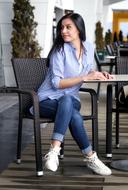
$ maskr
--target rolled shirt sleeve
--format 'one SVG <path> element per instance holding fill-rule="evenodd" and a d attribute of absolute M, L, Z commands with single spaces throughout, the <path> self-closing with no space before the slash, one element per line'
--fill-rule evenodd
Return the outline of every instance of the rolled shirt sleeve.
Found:
<path fill-rule="evenodd" d="M 57 53 L 53 53 L 53 55 L 51 56 L 50 63 L 51 68 L 52 66 L 51 72 L 52 70 L 51 77 L 52 75 L 51 83 L 52 81 L 52 86 L 56 89 L 60 88 L 59 87 L 60 80 L 64 78 L 64 57 L 62 51 L 57 52 L 59 51 L 55 52 Z"/>

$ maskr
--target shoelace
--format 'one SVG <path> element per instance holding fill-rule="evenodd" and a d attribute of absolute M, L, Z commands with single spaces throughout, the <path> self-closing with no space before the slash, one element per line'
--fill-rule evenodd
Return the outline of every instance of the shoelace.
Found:
<path fill-rule="evenodd" d="M 86 158 L 83 160 L 89 162 L 93 162 L 98 158 L 95 157 L 93 158 Z"/>
<path fill-rule="evenodd" d="M 94 158 L 92 158 L 89 160 L 88 161 L 92 163 L 94 163 L 96 160 L 95 156 Z"/>
<path fill-rule="evenodd" d="M 48 160 L 46 159 L 50 157 L 49 156 L 53 155 L 52 156 L 54 155 L 55 159 L 57 155 L 58 157 L 58 154 L 54 151 L 53 150 L 49 152 L 44 156 L 44 160 Z M 57 162 L 57 159 L 56 160 Z"/>

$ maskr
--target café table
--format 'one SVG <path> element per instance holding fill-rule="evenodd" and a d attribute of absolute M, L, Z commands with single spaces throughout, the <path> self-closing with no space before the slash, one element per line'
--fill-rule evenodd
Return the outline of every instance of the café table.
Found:
<path fill-rule="evenodd" d="M 113 88 L 113 84 L 115 84 L 119 82 L 128 82 L 128 76 L 127 74 L 123 74 L 119 75 L 120 74 L 115 74 L 114 76 L 113 74 L 113 79 L 103 80 L 96 80 L 86 81 L 88 82 L 99 83 L 97 82 L 105 83 L 109 84 L 107 86 L 106 103 L 106 155 L 108 158 L 112 158 L 112 114 L 110 114 L 109 118 L 108 116 L 109 114 L 107 113 L 112 112 L 112 97 L 113 91 L 112 93 Z M 114 168 L 121 170 L 123 170 L 123 169 L 128 171 L 128 160 L 115 160 L 117 161 L 112 161 L 111 166 Z"/>
<path fill-rule="evenodd" d="M 107 55 L 103 58 L 113 60 L 117 57 L 115 56 Z"/>
<path fill-rule="evenodd" d="M 116 67 L 116 57 L 118 56 L 106 55 L 104 58 L 104 60 L 108 61 L 109 59 L 110 63 L 111 63 L 115 65 Z M 114 71 L 114 73 L 115 73 L 115 72 Z"/>

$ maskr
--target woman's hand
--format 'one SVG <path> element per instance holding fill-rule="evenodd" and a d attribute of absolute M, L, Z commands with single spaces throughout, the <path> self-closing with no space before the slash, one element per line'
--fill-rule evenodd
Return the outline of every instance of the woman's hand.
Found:
<path fill-rule="evenodd" d="M 108 79 L 113 79 L 114 78 L 113 75 L 112 75 L 105 71 L 102 72 L 104 76 Z"/>
<path fill-rule="evenodd" d="M 83 81 L 94 80 L 103 80 L 112 79 L 113 77 L 113 76 L 109 74 L 110 73 L 103 71 L 105 72 L 93 71 L 88 74 L 89 75 L 83 76 Z"/>

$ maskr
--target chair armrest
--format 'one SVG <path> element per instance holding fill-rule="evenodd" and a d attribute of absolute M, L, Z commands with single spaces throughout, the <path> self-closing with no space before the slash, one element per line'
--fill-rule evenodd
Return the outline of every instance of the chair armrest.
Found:
<path fill-rule="evenodd" d="M 97 107 L 98 100 L 97 102 L 98 99 L 97 94 L 95 90 L 91 88 L 85 88 L 81 87 L 79 91 L 82 92 L 89 93 L 91 96 L 91 117 L 93 117 L 97 118 L 98 116 L 97 117 L 98 113 L 98 105 Z"/>
<path fill-rule="evenodd" d="M 7 87 L 5 86 L 1 86 L 0 89 L 0 93 L 6 93 L 7 91 Z"/>
<path fill-rule="evenodd" d="M 19 88 L 15 86 L 14 87 L 4 86 L 3 89 L 5 93 L 15 93 L 15 90 Z"/>
<path fill-rule="evenodd" d="M 18 95 L 23 94 L 29 95 L 32 99 L 32 104 L 34 113 L 33 116 L 37 118 L 38 117 L 39 119 L 39 99 L 37 94 L 34 90 L 26 89 L 20 89 L 17 87 L 6 87 L 6 92 L 9 93 L 17 93 Z"/>
<path fill-rule="evenodd" d="M 85 92 L 90 94 L 91 96 L 95 96 L 97 99 L 97 94 L 95 90 L 91 88 L 87 88 L 81 87 L 79 91 L 81 92 Z"/>

